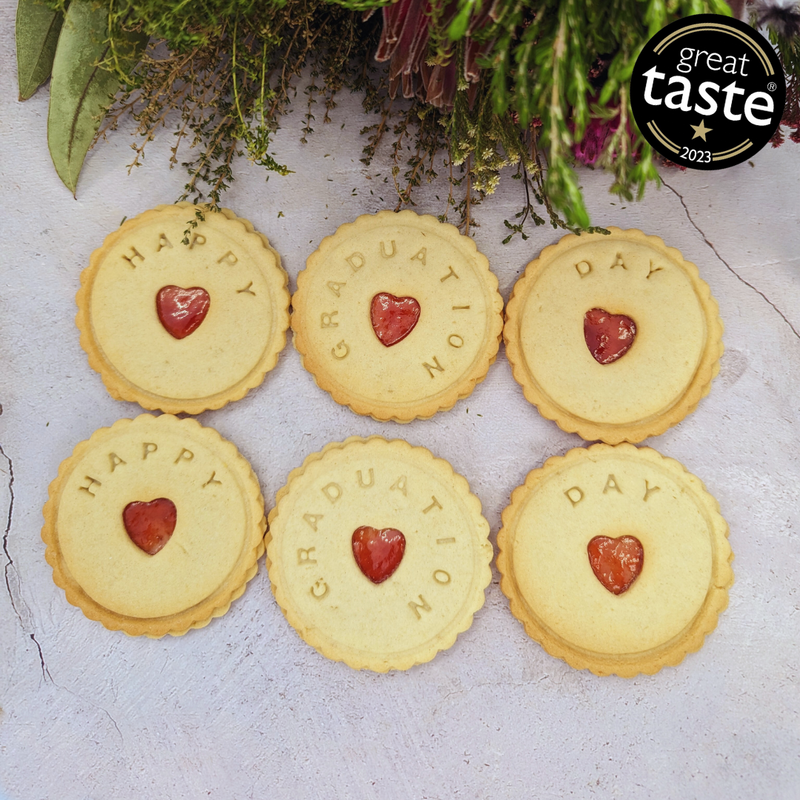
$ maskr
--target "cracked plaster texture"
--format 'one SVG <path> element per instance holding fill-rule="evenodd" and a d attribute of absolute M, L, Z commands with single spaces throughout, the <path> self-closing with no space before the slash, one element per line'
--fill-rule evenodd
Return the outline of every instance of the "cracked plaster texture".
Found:
<path fill-rule="evenodd" d="M 110 399 L 77 342 L 74 296 L 90 253 L 122 219 L 179 197 L 185 176 L 167 170 L 171 134 L 165 130 L 149 148 L 145 166 L 126 176 L 131 130 L 124 126 L 89 156 L 75 201 L 55 177 L 46 148 L 47 89 L 24 104 L 16 103 L 12 3 L 0 1 L 0 175 L 6 201 L 0 224 L 0 338 L 2 342 L 0 490 L 5 585 L 0 594 L 0 790 L 11 800 L 86 800 L 170 798 L 538 798 L 800 798 L 800 594 L 800 461 L 800 208 L 797 204 L 800 148 L 789 143 L 730 170 L 710 173 L 662 170 L 668 188 L 648 188 L 644 202 L 627 204 L 608 194 L 609 177 L 586 170 L 580 172 L 594 223 L 639 228 L 662 237 L 696 263 L 720 304 L 726 349 L 719 377 L 695 413 L 648 445 L 684 463 L 717 496 L 730 527 L 736 579 L 727 611 L 701 651 L 649 678 L 599 678 L 553 659 L 525 635 L 500 591 L 496 572 L 472 628 L 429 664 L 387 676 L 355 671 L 317 655 L 289 627 L 272 597 L 264 568 L 226 616 L 181 638 L 137 639 L 107 631 L 70 606 L 53 583 L 39 534 L 48 484 L 78 441 L 140 408 Z M 402 437 L 448 459 L 481 499 L 495 539 L 503 507 L 529 470 L 583 442 L 540 417 L 513 380 L 503 349 L 484 383 L 451 411 L 401 427 L 358 417 L 318 389 L 290 345 L 262 386 L 237 403 L 198 418 L 235 442 L 252 463 L 270 508 L 289 471 L 327 443 L 353 434 Z M 293 290 L 306 256 L 340 224 L 394 204 L 388 149 L 367 169 L 361 163 L 359 98 L 342 96 L 332 122 L 299 145 L 300 112 L 289 115 L 275 142 L 275 156 L 296 172 L 264 182 L 264 172 L 241 159 L 225 203 L 265 232 L 282 256 Z M 521 202 L 518 183 L 506 178 L 497 193 L 477 209 L 476 244 L 490 259 L 505 300 L 526 263 L 562 234 L 546 226 L 503 247 L 503 219 L 513 217 Z M 444 185 L 419 190 L 416 211 L 441 214 Z"/>

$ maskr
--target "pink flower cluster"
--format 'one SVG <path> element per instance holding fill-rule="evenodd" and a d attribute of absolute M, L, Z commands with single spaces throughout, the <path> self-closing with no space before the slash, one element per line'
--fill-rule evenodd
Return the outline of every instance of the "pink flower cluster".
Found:
<path fill-rule="evenodd" d="M 601 155 L 609 138 L 618 131 L 620 124 L 620 116 L 618 114 L 612 118 L 607 120 L 592 118 L 585 131 L 582 139 L 572 146 L 573 153 L 579 162 L 588 166 L 593 166 Z M 627 133 L 632 146 L 636 138 L 629 121 L 626 123 Z"/>

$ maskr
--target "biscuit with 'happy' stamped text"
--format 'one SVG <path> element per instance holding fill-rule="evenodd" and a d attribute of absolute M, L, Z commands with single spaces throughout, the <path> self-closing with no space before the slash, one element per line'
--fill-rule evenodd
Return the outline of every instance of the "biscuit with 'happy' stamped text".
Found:
<path fill-rule="evenodd" d="M 290 296 L 280 258 L 263 234 L 256 232 L 251 223 L 225 208 L 218 212 L 186 203 L 156 207 L 125 222 L 92 255 L 89 266 L 82 272 L 76 321 L 81 333 L 81 344 L 112 397 L 138 402 L 142 407 L 173 413 L 197 414 L 241 398 L 264 380 L 265 374 L 275 366 L 288 330 Z M 205 219 L 196 220 L 200 211 Z"/>
<path fill-rule="evenodd" d="M 153 637 L 184 634 L 188 629 L 202 627 L 226 612 L 257 572 L 257 561 L 264 551 L 264 505 L 257 479 L 247 461 L 230 441 L 194 420 L 143 414 L 136 418 L 120 420 L 77 445 L 72 455 L 61 463 L 57 478 L 51 483 L 42 534 L 55 583 L 64 590 L 68 601 L 109 629 Z"/>

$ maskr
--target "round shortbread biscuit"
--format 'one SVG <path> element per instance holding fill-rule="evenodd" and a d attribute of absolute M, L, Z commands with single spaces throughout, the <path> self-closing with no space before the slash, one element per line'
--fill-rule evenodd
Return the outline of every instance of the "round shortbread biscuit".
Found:
<path fill-rule="evenodd" d="M 531 471 L 524 484 L 513 492 L 510 505 L 503 511 L 497 565 L 502 575 L 501 588 L 510 601 L 512 613 L 524 624 L 526 632 L 550 653 L 579 669 L 587 668 L 599 675 L 616 674 L 625 677 L 655 672 L 665 665 L 675 665 L 702 646 L 705 636 L 715 628 L 719 613 L 726 607 L 733 576 L 727 526 L 714 499 L 699 480 L 676 461 L 663 457 L 653 449 L 599 444 L 586 449 L 572 449 L 566 456 L 549 458 L 542 468 Z M 637 556 L 613 556 L 601 566 L 591 563 L 599 541 L 612 551 L 632 539 L 639 543 Z M 612 578 L 612 572 L 628 570 L 628 583 L 623 589 Z"/>
<path fill-rule="evenodd" d="M 491 578 L 492 547 L 488 540 L 489 527 L 482 515 L 480 501 L 470 491 L 466 480 L 427 450 L 399 440 L 388 441 L 378 436 L 367 439 L 352 437 L 341 443 L 330 444 L 291 473 L 287 485 L 280 491 L 268 522 L 267 557 L 273 593 L 289 622 L 306 642 L 330 659 L 343 661 L 353 668 L 378 671 L 401 670 L 432 659 L 436 653 L 453 645 L 458 634 L 469 628 Z M 391 538 L 396 546 L 388 564 L 381 560 L 381 534 Z"/>
<path fill-rule="evenodd" d="M 548 419 L 588 440 L 599 439 L 612 444 L 624 441 L 636 442 L 661 433 L 684 418 L 710 390 L 710 383 L 719 370 L 723 328 L 717 304 L 694 264 L 686 261 L 678 250 L 666 246 L 661 239 L 638 231 L 609 228 L 610 234 L 565 235 L 556 245 L 545 248 L 516 284 L 507 307 L 504 337 L 515 380 L 522 385 L 526 397 Z M 635 323 L 635 338 L 626 353 L 609 363 L 600 363 L 592 355 L 585 336 L 585 317 L 592 309 L 627 317 Z"/>
<path fill-rule="evenodd" d="M 383 420 L 408 421 L 451 408 L 458 399 L 468 396 L 496 358 L 502 327 L 502 300 L 487 261 L 469 237 L 461 235 L 455 227 L 407 210 L 361 216 L 323 240 L 298 277 L 298 288 L 292 300 L 294 343 L 318 385 L 355 412 Z M 400 339 L 387 334 L 384 325 L 400 325 Z M 372 306 L 383 299 L 383 319 L 377 319 Z M 408 308 L 412 306 L 418 319 L 409 322 Z"/>
<path fill-rule="evenodd" d="M 65 590 L 68 601 L 109 629 L 153 637 L 184 634 L 188 629 L 202 627 L 225 612 L 257 572 L 257 560 L 264 551 L 264 503 L 255 474 L 233 444 L 194 420 L 144 414 L 96 431 L 89 439 L 77 445 L 71 457 L 63 460 L 44 509 L 45 524 L 42 533 L 56 584 Z M 172 505 L 171 527 L 152 555 L 141 543 L 159 523 L 153 504 Z M 139 507 L 139 522 L 125 518 L 129 509 Z"/>
<path fill-rule="evenodd" d="M 226 209 L 218 213 L 185 202 L 170 206 L 160 206 L 123 223 L 92 255 L 90 265 L 82 272 L 76 321 L 81 333 L 81 345 L 112 396 L 171 413 L 201 413 L 240 398 L 263 381 L 285 344 L 290 302 L 286 274 L 265 236 L 256 232 L 251 223 Z M 206 303 L 196 326 L 187 333 L 179 331 L 185 316 L 193 311 L 188 291 L 202 295 Z M 179 293 L 169 306 L 162 294 L 165 290 Z M 200 211 L 205 219 L 195 219 Z"/>

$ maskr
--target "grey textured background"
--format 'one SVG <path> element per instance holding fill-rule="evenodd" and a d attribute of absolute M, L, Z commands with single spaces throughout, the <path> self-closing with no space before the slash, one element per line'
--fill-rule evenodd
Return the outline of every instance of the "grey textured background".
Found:
<path fill-rule="evenodd" d="M 511 614 L 495 578 L 471 629 L 432 662 L 403 673 L 375 675 L 327 661 L 299 640 L 274 603 L 264 569 L 226 616 L 182 638 L 132 639 L 85 619 L 53 584 L 39 533 L 48 484 L 71 449 L 97 429 L 141 410 L 110 398 L 79 347 L 73 298 L 90 253 L 125 218 L 177 197 L 185 180 L 181 171 L 166 171 L 172 136 L 167 130 L 150 146 L 145 165 L 128 177 L 130 131 L 120 130 L 90 156 L 74 201 L 50 166 L 46 145 L 47 90 L 22 105 L 16 102 L 12 0 L 0 1 L 0 174 L 4 203 L 0 224 L 0 512 L 5 580 L 0 588 L 0 792 L 15 800 L 148 800 L 152 798 L 538 798 L 800 798 L 799 599 L 800 234 L 798 196 L 800 146 L 764 151 L 749 163 L 717 173 L 664 171 L 665 188 L 649 188 L 644 203 L 626 204 L 607 194 L 608 177 L 585 169 L 581 174 L 593 221 L 657 233 L 697 264 L 719 302 L 726 329 L 721 374 L 695 414 L 648 444 L 681 461 L 707 484 L 730 525 L 736 578 L 727 612 L 700 652 L 652 677 L 603 679 L 573 670 L 531 641 Z M 376 433 L 426 446 L 465 475 L 482 502 L 494 536 L 511 490 L 545 459 L 582 443 L 539 416 L 517 387 L 502 349 L 485 382 L 450 412 L 402 427 L 358 417 L 318 390 L 290 346 L 264 384 L 241 401 L 199 418 L 236 443 L 254 466 L 270 508 L 289 471 L 329 441 Z M 226 204 L 252 221 L 282 255 L 293 290 L 298 272 L 320 239 L 359 214 L 393 206 L 387 150 L 368 171 L 361 163 L 359 99 L 342 96 L 332 121 L 300 146 L 301 111 L 288 117 L 274 150 L 296 173 L 264 183 L 264 172 L 240 160 Z M 527 262 L 562 234 L 548 227 L 503 247 L 503 223 L 521 204 L 519 184 L 509 178 L 479 210 L 476 240 L 498 276 L 504 299 Z M 441 214 L 443 184 L 419 191 L 417 211 Z"/>

